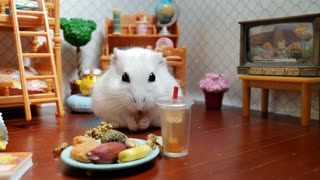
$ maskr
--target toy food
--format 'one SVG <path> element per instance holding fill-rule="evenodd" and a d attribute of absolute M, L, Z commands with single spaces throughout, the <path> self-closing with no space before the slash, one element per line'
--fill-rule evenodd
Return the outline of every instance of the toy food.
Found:
<path fill-rule="evenodd" d="M 96 164 L 110 164 L 116 162 L 118 157 L 119 152 L 120 152 L 126 149 L 126 145 L 124 143 L 116 142 L 108 142 L 110 143 L 105 143 L 101 144 L 93 149 L 87 152 L 86 155 L 90 161 Z"/>
<path fill-rule="evenodd" d="M 63 150 L 69 146 L 67 142 L 63 142 L 63 143 L 54 149 L 53 152 L 54 155 L 59 155 Z"/>
<path fill-rule="evenodd" d="M 125 142 L 126 147 L 128 148 L 132 148 L 138 146 L 138 144 L 135 140 L 129 139 L 128 138 Z"/>
<path fill-rule="evenodd" d="M 86 155 L 86 151 L 87 152 L 93 149 L 99 145 L 101 144 L 94 139 L 94 138 L 82 136 L 75 136 L 73 140 L 74 147 L 72 149 L 70 153 L 70 157 L 78 161 L 87 163 L 91 162 Z"/>
<path fill-rule="evenodd" d="M 102 134 L 101 139 L 101 143 L 114 142 L 118 142 L 125 143 L 125 141 L 126 141 L 128 137 L 123 133 L 119 131 L 112 129 L 111 129 L 107 131 Z"/>
<path fill-rule="evenodd" d="M 84 136 L 91 137 L 97 140 L 100 139 L 101 139 L 102 135 L 106 132 L 112 129 L 113 128 L 111 124 L 107 123 L 104 121 L 102 121 L 98 126 L 90 129 L 86 131 L 85 130 Z"/>
<path fill-rule="evenodd" d="M 73 138 L 73 146 L 70 152 L 70 158 L 83 163 L 106 164 L 127 162 L 137 160 L 145 157 L 151 154 L 153 148 L 157 146 L 161 149 L 157 141 L 159 137 L 154 134 L 150 134 L 147 136 L 147 140 L 145 144 L 141 145 L 137 140 L 128 138 L 127 135 L 119 131 L 112 129 L 112 125 L 108 123 L 103 121 L 98 126 L 85 131 L 84 135 L 77 136 Z M 53 150 L 55 155 L 59 153 L 69 145 L 65 142 Z M 103 138 L 105 143 L 101 143 Z"/>
<path fill-rule="evenodd" d="M 143 145 L 141 145 L 131 148 L 121 151 L 118 155 L 118 162 L 120 162 L 120 163 L 132 161 L 143 158 L 149 155 L 152 151 L 152 149 L 149 145 L 145 144 Z"/>

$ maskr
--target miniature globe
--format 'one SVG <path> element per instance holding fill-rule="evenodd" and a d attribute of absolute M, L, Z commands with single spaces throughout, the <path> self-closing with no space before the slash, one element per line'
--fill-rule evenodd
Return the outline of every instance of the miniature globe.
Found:
<path fill-rule="evenodd" d="M 176 0 L 162 0 L 156 5 L 155 9 L 155 13 L 157 18 L 158 24 L 158 26 L 162 27 L 162 29 L 160 32 L 160 34 L 170 34 L 170 32 L 166 28 L 176 22 L 177 19 L 179 14 L 179 10 L 176 2 L 174 1 Z"/>
<path fill-rule="evenodd" d="M 159 23 L 164 24 L 165 24 L 171 21 L 172 18 L 175 12 L 175 8 L 171 2 L 172 1 L 167 1 L 171 3 L 163 3 L 161 0 L 160 3 L 157 4 L 155 10 L 157 18 L 159 22 Z"/>

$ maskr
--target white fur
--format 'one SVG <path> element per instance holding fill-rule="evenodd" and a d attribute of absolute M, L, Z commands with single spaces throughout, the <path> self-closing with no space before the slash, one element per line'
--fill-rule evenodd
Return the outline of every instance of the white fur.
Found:
<path fill-rule="evenodd" d="M 166 96 L 172 96 L 173 87 L 178 84 L 177 82 L 169 72 L 166 64 L 166 60 L 161 53 L 146 49 L 140 48 L 131 48 L 126 50 L 121 50 L 115 49 L 111 59 L 110 65 L 108 71 L 99 79 L 94 87 L 92 98 L 93 109 L 97 116 L 112 124 L 114 128 L 127 128 L 133 131 L 143 130 L 151 126 L 156 127 L 160 127 L 160 113 L 155 101 L 157 97 Z M 126 71 L 130 78 L 130 83 L 122 82 L 122 75 Z M 147 82 L 151 72 L 156 76 L 155 82 Z M 140 117 L 138 112 L 143 112 Z M 179 87 L 179 93 L 181 96 L 181 90 Z"/>

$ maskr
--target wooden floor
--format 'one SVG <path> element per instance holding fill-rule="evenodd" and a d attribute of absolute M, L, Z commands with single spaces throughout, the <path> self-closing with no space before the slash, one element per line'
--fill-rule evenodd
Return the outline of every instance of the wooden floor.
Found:
<path fill-rule="evenodd" d="M 131 173 L 113 174 L 99 174 L 93 178 L 108 179 L 195 179 L 199 180 L 208 179 L 259 179 L 281 179 L 301 179 L 305 180 L 320 179 L 320 128 L 317 120 L 312 120 L 310 127 L 304 128 L 300 127 L 300 118 L 269 113 L 267 118 L 256 111 L 251 111 L 250 119 L 243 118 L 241 109 L 237 108 L 224 106 L 221 111 L 206 111 L 203 104 L 194 104 L 192 114 L 192 122 L 190 142 L 190 149 L 188 157 L 179 159 L 170 159 L 162 157 L 157 158 L 152 167 Z M 39 109 L 35 108 L 33 112 L 34 120 L 27 122 L 23 119 L 23 109 L 0 110 L 2 113 L 9 131 L 9 143 L 6 151 L 32 151 L 34 165 L 23 177 L 23 179 L 54 179 L 91 179 L 83 171 L 64 166 L 59 157 L 52 155 L 53 148 L 65 141 L 71 142 L 73 137 L 80 134 L 90 127 L 95 127 L 100 121 L 92 114 L 76 114 L 68 113 L 62 118 L 55 118 L 53 108 L 45 108 Z M 151 133 L 159 134 L 159 129 L 152 129 L 139 133 L 134 133 L 123 130 L 130 137 L 142 138 Z"/>

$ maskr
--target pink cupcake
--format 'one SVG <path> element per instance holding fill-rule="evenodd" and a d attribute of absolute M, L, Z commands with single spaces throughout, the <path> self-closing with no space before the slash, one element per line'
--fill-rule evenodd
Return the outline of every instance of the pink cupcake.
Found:
<path fill-rule="evenodd" d="M 229 90 L 230 86 L 229 81 L 225 78 L 223 74 L 209 73 L 208 73 L 200 80 L 199 85 L 202 90 L 208 92 L 226 92 Z"/>

